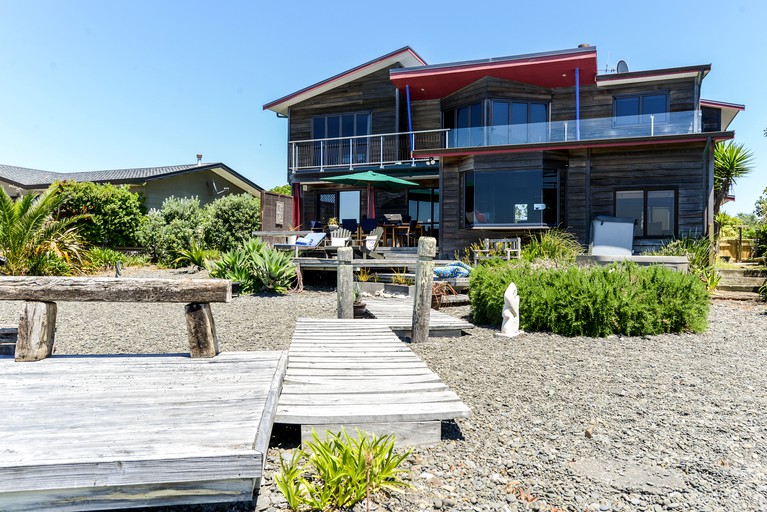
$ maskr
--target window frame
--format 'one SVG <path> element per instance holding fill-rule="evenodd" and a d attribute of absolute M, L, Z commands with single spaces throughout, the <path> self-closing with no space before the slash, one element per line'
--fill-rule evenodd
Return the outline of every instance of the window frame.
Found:
<path fill-rule="evenodd" d="M 561 190 L 562 182 L 559 169 L 550 167 L 541 167 L 537 168 L 511 169 L 508 168 L 475 170 L 460 172 L 460 197 L 461 219 L 460 226 L 465 229 L 472 229 L 476 230 L 485 229 L 518 230 L 536 228 L 553 228 L 560 224 L 561 217 Z M 552 206 L 556 211 L 554 223 L 547 223 L 545 219 L 546 215 L 542 211 L 540 223 L 529 222 L 499 223 L 486 223 L 470 222 L 467 218 L 466 204 L 469 196 L 466 182 L 469 176 L 485 173 L 497 173 L 502 172 L 506 173 L 525 172 L 539 172 L 541 180 L 540 201 L 544 200 L 544 190 L 548 189 L 555 190 L 556 194 Z M 554 178 L 555 188 L 544 186 L 547 180 L 546 173 L 550 174 L 549 178 Z M 471 200 L 476 212 L 476 197 L 472 196 Z M 473 186 L 476 191 L 476 180 Z"/>
<path fill-rule="evenodd" d="M 664 239 L 677 237 L 678 229 L 679 191 L 677 186 L 656 186 L 654 187 L 629 187 L 617 188 L 613 190 L 613 215 L 617 216 L 617 194 L 620 192 L 635 192 L 640 191 L 644 194 L 642 199 L 644 222 L 642 228 L 642 236 L 634 235 L 635 238 L 642 239 Z M 649 218 L 648 211 L 648 192 L 667 192 L 669 191 L 674 193 L 674 200 L 673 211 L 674 219 L 672 231 L 671 235 L 653 235 L 651 236 L 647 234 L 648 224 L 647 219 Z"/>
<path fill-rule="evenodd" d="M 666 102 L 663 119 L 654 121 L 658 125 L 670 123 L 670 92 L 665 91 L 657 91 L 628 94 L 613 95 L 612 110 L 612 124 L 614 128 L 636 127 L 649 124 L 649 121 L 644 121 L 644 98 L 652 96 L 665 96 Z M 639 111 L 637 115 L 639 119 L 639 123 L 632 123 L 618 124 L 616 120 L 620 117 L 631 117 L 629 116 L 617 116 L 617 101 L 621 99 L 628 99 L 630 98 L 637 98 Z"/>

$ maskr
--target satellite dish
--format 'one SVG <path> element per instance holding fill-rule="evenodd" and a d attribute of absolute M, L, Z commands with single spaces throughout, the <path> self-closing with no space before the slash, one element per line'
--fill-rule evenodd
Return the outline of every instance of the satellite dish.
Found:
<path fill-rule="evenodd" d="M 617 64 L 616 69 L 618 74 L 619 73 L 627 73 L 629 70 L 627 63 L 624 60 L 620 60 Z"/>

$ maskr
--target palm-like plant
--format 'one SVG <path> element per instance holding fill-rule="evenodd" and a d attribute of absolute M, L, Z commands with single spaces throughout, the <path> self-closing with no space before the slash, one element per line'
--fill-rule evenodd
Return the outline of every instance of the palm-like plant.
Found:
<path fill-rule="evenodd" d="M 14 200 L 0 187 L 0 252 L 7 259 L 3 271 L 12 275 L 19 275 L 54 272 L 61 273 L 61 265 L 51 265 L 52 259 L 63 261 L 67 264 L 74 260 L 80 260 L 81 241 L 73 224 L 84 217 L 80 216 L 64 220 L 55 220 L 53 214 L 61 201 L 58 191 L 53 187 L 37 197 L 30 193 Z"/>
<path fill-rule="evenodd" d="M 715 145 L 714 154 L 714 216 L 718 215 L 726 197 L 738 179 L 745 176 L 751 172 L 754 159 L 752 152 L 741 145 L 731 141 L 727 143 L 719 143 Z"/>

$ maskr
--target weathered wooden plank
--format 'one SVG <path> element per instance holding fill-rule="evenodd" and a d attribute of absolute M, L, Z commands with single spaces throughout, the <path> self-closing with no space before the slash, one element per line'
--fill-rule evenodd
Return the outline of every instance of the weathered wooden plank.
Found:
<path fill-rule="evenodd" d="M 21 492 L 4 493 L 0 498 L 0 506 L 4 512 L 75 512 L 96 510 L 181 505 L 191 503 L 201 504 L 234 501 L 248 501 L 252 499 L 253 489 L 253 481 L 249 479 L 240 479 L 220 481 L 203 481 L 191 483 L 176 483 L 157 485 L 125 486 L 116 489 L 111 487 L 90 487 L 71 490 L 67 489 L 47 491 Z"/>
<path fill-rule="evenodd" d="M 19 362 L 25 362 L 38 361 L 49 357 L 53 351 L 56 323 L 57 306 L 54 302 L 30 301 L 24 303 L 20 320 L 15 351 L 15 360 Z"/>
<path fill-rule="evenodd" d="M 335 424 L 314 424 L 301 426 L 301 439 L 303 443 L 313 440 L 313 432 L 316 432 L 320 439 L 325 439 L 327 432 L 340 433 L 343 426 L 352 437 L 357 437 L 357 428 L 369 435 L 374 434 L 379 437 L 386 435 L 395 435 L 395 447 L 418 446 L 437 444 L 441 439 L 441 421 L 425 421 L 420 422 L 378 423 L 355 423 Z"/>
<path fill-rule="evenodd" d="M 97 301 L 120 302 L 169 302 L 182 303 L 205 302 L 231 302 L 231 282 L 227 280 L 213 279 L 182 279 L 178 280 L 137 278 L 73 277 L 5 276 L 0 276 L 0 300 L 45 301 L 79 301 L 84 302 Z"/>
<path fill-rule="evenodd" d="M 454 392 L 444 390 L 439 392 L 430 391 L 418 393 L 390 393 L 373 391 L 368 393 L 342 394 L 338 393 L 330 393 L 309 395 L 303 394 L 286 394 L 281 397 L 280 403 L 286 406 L 310 405 L 320 403 L 331 405 L 376 405 L 408 403 L 454 402 L 460 400 Z"/>
<path fill-rule="evenodd" d="M 210 304 L 203 302 L 193 302 L 185 306 L 185 315 L 187 327 L 189 344 L 191 357 L 196 358 L 211 358 L 218 354 L 218 340 L 216 334 L 215 323 L 213 318 Z"/>
<path fill-rule="evenodd" d="M 449 402 L 384 405 L 386 406 L 361 404 L 347 405 L 305 405 L 297 406 L 280 404 L 277 411 L 276 421 L 280 422 L 301 424 L 320 423 L 341 423 L 399 422 L 449 419 L 459 417 L 470 417 L 470 410 L 461 401 Z"/>

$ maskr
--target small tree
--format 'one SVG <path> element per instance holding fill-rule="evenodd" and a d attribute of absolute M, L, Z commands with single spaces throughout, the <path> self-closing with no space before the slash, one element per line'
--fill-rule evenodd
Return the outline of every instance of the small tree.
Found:
<path fill-rule="evenodd" d="M 62 199 L 56 187 L 52 187 L 38 197 L 30 193 L 18 198 L 15 202 L 0 186 L 0 251 L 6 259 L 6 264 L 2 271 L 11 275 L 67 274 L 71 271 L 70 262 L 80 259 L 81 241 L 75 225 L 84 216 L 77 216 L 61 220 L 53 219 L 53 213 L 60 204 Z"/>
<path fill-rule="evenodd" d="M 727 143 L 717 143 L 714 150 L 714 173 L 715 177 L 714 190 L 714 216 L 718 215 L 726 197 L 738 179 L 745 176 L 751 172 L 753 163 L 753 154 L 742 145 L 731 141 Z"/>
<path fill-rule="evenodd" d="M 291 196 L 292 194 L 292 190 L 291 185 L 288 184 L 277 186 L 273 188 L 268 192 L 272 192 L 284 195 Z"/>
<path fill-rule="evenodd" d="M 164 201 L 160 210 L 152 209 L 139 229 L 137 235 L 139 242 L 154 261 L 166 265 L 172 266 L 181 253 L 201 244 L 203 239 L 203 227 L 205 223 L 205 215 L 197 197 L 187 198 L 169 197 Z"/>

